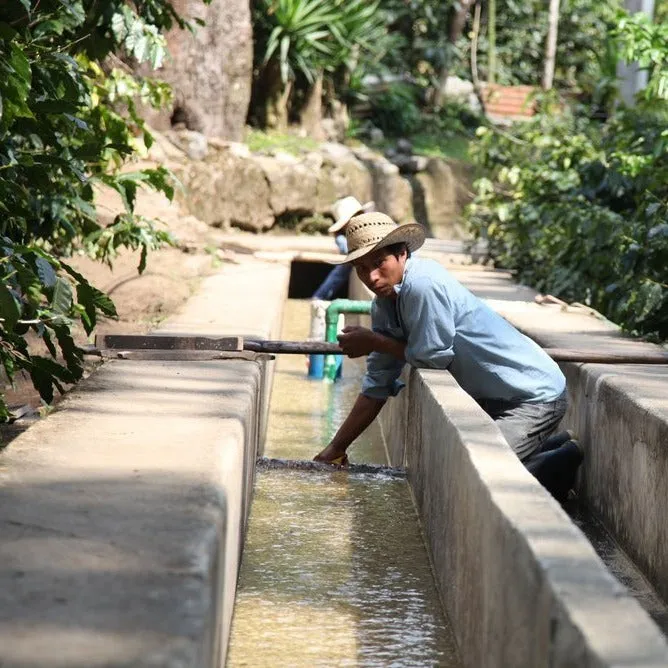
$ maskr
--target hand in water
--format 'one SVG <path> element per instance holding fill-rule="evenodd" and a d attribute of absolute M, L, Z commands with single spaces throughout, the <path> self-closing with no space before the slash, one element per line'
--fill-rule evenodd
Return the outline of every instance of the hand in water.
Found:
<path fill-rule="evenodd" d="M 314 461 L 325 463 L 340 465 L 348 465 L 348 459 L 345 451 L 341 452 L 334 449 L 330 444 L 314 457 Z"/>

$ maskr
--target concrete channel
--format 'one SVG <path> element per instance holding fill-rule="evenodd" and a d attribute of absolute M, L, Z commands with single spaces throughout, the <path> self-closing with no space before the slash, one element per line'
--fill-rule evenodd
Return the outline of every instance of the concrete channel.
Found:
<path fill-rule="evenodd" d="M 214 666 L 310 665 L 519 667 L 558 666 L 668 666 L 668 643 L 643 604 L 660 623 L 668 582 L 666 518 L 668 400 L 664 400 L 668 369 L 566 364 L 572 408 L 565 421 L 578 430 L 587 454 L 578 490 L 584 506 L 617 551 L 637 572 L 635 594 L 616 579 L 580 528 L 592 523 L 564 512 L 520 465 L 494 425 L 447 373 L 413 369 L 406 373 L 407 389 L 383 409 L 378 429 L 352 451 L 353 462 L 388 462 L 407 471 L 407 479 L 335 471 L 255 470 L 257 455 L 308 459 L 336 426 L 356 383 L 353 366 L 338 385 L 293 392 L 289 383 L 305 376 L 304 358 L 280 364 L 249 355 L 225 361 L 110 361 L 79 386 L 47 417 L 22 434 L 0 456 L 0 663 L 3 667 Z M 280 334 L 295 247 L 305 241 L 286 238 L 284 252 L 267 249 L 224 266 L 160 332 L 276 338 Z M 621 349 L 648 345 L 624 340 L 613 326 L 579 309 L 572 312 L 533 303 L 533 292 L 513 285 L 506 274 L 464 264 L 452 267 L 460 279 L 543 345 Z M 447 244 L 430 243 L 423 251 L 450 265 L 457 254 Z M 286 311 L 286 327 L 302 323 L 304 305 Z M 299 260 L 317 260 L 310 247 L 300 249 Z"/>

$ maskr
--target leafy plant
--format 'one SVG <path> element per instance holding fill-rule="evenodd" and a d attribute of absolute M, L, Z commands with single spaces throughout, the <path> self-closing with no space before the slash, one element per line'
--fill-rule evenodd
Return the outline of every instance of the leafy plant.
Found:
<path fill-rule="evenodd" d="M 167 0 L 151 0 L 132 6 L 120 0 L 101 3 L 90 0 L 12 0 L 4 2 L 0 33 L 0 361 L 10 381 L 18 370 L 28 373 L 45 401 L 52 401 L 53 391 L 81 376 L 81 353 L 74 344 L 70 329 L 79 320 L 88 333 L 95 327 L 98 314 L 114 317 L 113 303 L 61 258 L 80 247 L 96 258 L 111 264 L 120 247 L 140 250 L 139 272 L 145 268 L 147 251 L 171 240 L 168 234 L 133 213 L 137 190 L 143 185 L 173 196 L 170 174 L 164 169 L 128 172 L 121 168 L 136 151 L 150 147 L 152 139 L 137 111 L 137 100 L 158 106 L 170 96 L 166 85 L 133 75 L 124 61 L 159 64 L 166 55 L 162 31 L 184 23 Z M 99 222 L 95 206 L 95 189 L 106 185 L 119 193 L 126 210 L 107 226 Z M 27 337 L 43 342 L 47 355 L 36 354 Z M 0 420 L 8 416 L 8 408 L 0 397 Z"/>
<path fill-rule="evenodd" d="M 415 91 L 412 87 L 405 84 L 393 84 L 383 91 L 372 97 L 372 104 L 371 119 L 376 126 L 389 136 L 408 136 L 418 129 L 421 121 L 420 109 L 417 104 Z"/>
<path fill-rule="evenodd" d="M 488 239 L 491 254 L 499 264 L 515 271 L 520 279 L 570 301 L 588 303 L 630 331 L 661 341 L 668 338 L 668 286 L 664 277 L 668 256 L 668 109 L 660 83 L 663 72 L 653 68 L 647 90 L 641 94 L 643 104 L 631 109 L 621 108 L 603 124 L 566 107 L 561 114 L 543 114 L 505 134 L 489 128 L 479 129 L 479 142 L 474 150 L 479 164 L 488 171 L 488 176 L 476 182 L 477 196 L 468 214 L 475 235 Z M 642 30 L 628 29 L 629 23 L 623 20 L 617 32 L 624 52 L 651 63 L 666 56 L 668 46 L 657 37 L 664 28 L 641 21 Z"/>

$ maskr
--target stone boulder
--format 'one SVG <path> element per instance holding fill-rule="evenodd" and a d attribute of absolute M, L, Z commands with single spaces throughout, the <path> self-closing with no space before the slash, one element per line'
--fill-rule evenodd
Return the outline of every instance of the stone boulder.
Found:
<path fill-rule="evenodd" d="M 373 187 L 373 198 L 377 210 L 385 213 L 398 222 L 408 222 L 413 220 L 412 190 L 410 182 L 401 176 L 398 167 L 381 155 L 364 147 L 356 150 L 356 156 L 365 166 L 371 176 Z"/>
<path fill-rule="evenodd" d="M 271 192 L 263 167 L 259 164 L 243 150 L 238 150 L 234 146 L 210 151 L 208 158 L 204 161 L 188 162 L 174 168 L 184 187 L 184 204 L 193 215 L 211 225 L 218 227 L 236 226 L 242 229 L 259 232 L 271 228 L 275 221 L 275 216 L 270 204 Z"/>
<path fill-rule="evenodd" d="M 315 212 L 330 215 L 332 204 L 338 199 L 351 195 L 363 203 L 373 199 L 373 185 L 372 176 L 351 150 L 343 145 L 331 143 L 321 145 L 320 155 L 322 160 L 319 172 Z"/>
<path fill-rule="evenodd" d="M 310 214 L 316 210 L 317 193 L 319 180 L 317 173 L 295 157 L 286 153 L 278 153 L 272 157 L 268 156 L 254 156 L 250 159 L 263 170 L 269 189 L 269 205 L 275 218 L 288 213 L 303 214 Z"/>
<path fill-rule="evenodd" d="M 456 177 L 450 165 L 440 158 L 430 158 L 427 162 L 425 169 L 410 177 L 414 194 L 413 199 L 416 219 L 428 227 L 435 237 L 446 239 L 461 239 L 466 237 L 465 229 L 461 220 L 461 207 L 458 200 L 458 185 Z"/>

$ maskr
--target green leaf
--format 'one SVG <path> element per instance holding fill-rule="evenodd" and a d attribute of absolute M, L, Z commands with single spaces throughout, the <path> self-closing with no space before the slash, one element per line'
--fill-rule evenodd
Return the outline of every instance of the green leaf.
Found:
<path fill-rule="evenodd" d="M 9 331 L 13 330 L 21 315 L 20 307 L 12 292 L 6 284 L 0 282 L 0 316 L 3 320 L 2 325 L 5 329 Z"/>
<path fill-rule="evenodd" d="M 65 316 L 69 314 L 72 306 L 72 301 L 73 297 L 72 288 L 69 282 L 62 278 L 58 277 L 55 284 L 51 301 L 51 308 L 56 314 Z"/>
<path fill-rule="evenodd" d="M 76 344 L 69 329 L 64 326 L 58 326 L 54 328 L 60 348 L 69 370 L 74 380 L 79 380 L 83 373 L 83 352 Z"/>
<path fill-rule="evenodd" d="M 50 288 L 55 286 L 57 279 L 57 275 L 51 264 L 44 257 L 37 257 L 35 261 L 38 275 L 43 285 Z"/>

